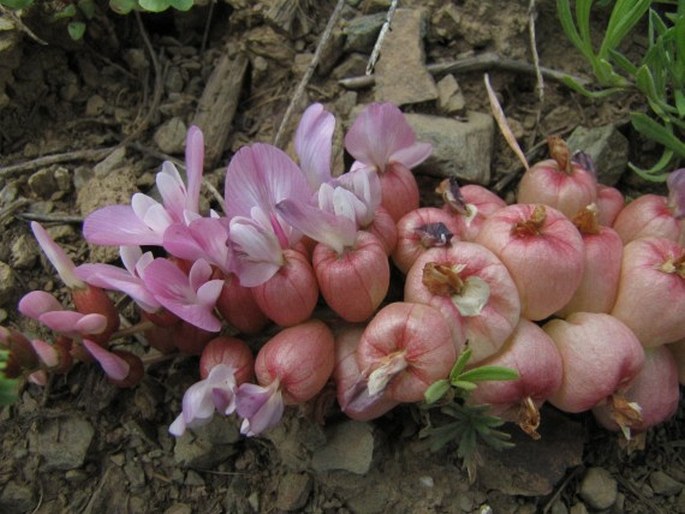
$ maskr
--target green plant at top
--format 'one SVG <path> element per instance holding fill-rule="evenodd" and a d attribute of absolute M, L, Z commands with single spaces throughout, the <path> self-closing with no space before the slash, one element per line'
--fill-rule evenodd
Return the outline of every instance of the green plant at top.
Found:
<path fill-rule="evenodd" d="M 14 379 L 10 379 L 5 376 L 4 371 L 6 367 L 10 352 L 7 350 L 0 350 L 0 406 L 15 403 L 17 396 L 17 387 L 18 381 Z"/>
<path fill-rule="evenodd" d="M 675 12 L 660 15 L 652 6 L 656 3 L 676 4 L 676 2 L 656 2 L 649 0 L 616 0 L 611 11 L 604 35 L 598 49 L 591 42 L 590 14 L 593 0 L 575 0 L 575 17 L 569 0 L 557 0 L 557 9 L 563 30 L 569 39 L 589 62 L 598 84 L 604 89 L 591 91 L 570 78 L 563 80 L 569 87 L 589 97 L 602 98 L 617 92 L 635 89 L 644 94 L 650 113 L 640 112 L 631 112 L 631 123 L 635 130 L 663 147 L 663 154 L 656 164 L 648 169 L 642 169 L 632 164 L 628 164 L 637 174 L 649 181 L 665 182 L 669 168 L 676 167 L 685 157 L 685 54 L 685 2 L 679 1 Z M 620 44 L 646 14 L 648 15 L 648 46 L 638 63 L 634 63 L 619 51 Z"/>
<path fill-rule="evenodd" d="M 52 18 L 56 21 L 65 19 L 69 20 L 67 24 L 67 30 L 71 38 L 76 41 L 80 40 L 85 33 L 87 20 L 92 19 L 96 11 L 95 0 L 69 0 L 58 4 L 60 8 L 51 7 L 54 11 Z M 170 8 L 174 8 L 180 11 L 187 11 L 193 6 L 194 0 L 109 0 L 109 6 L 111 10 L 119 14 L 127 14 L 133 11 L 156 13 L 162 12 Z M 39 0 L 0 0 L 0 5 L 13 11 L 20 11 L 25 10 L 37 4 Z"/>
<path fill-rule="evenodd" d="M 477 387 L 479 382 L 497 380 L 513 380 L 518 378 L 518 374 L 513 370 L 497 366 L 483 366 L 466 370 L 466 366 L 472 355 L 472 350 L 468 349 L 461 353 L 450 373 L 449 378 L 440 380 L 432 384 L 425 393 L 425 403 L 421 406 L 425 413 L 426 426 L 419 433 L 420 439 L 425 439 L 431 451 L 437 451 L 454 440 L 457 444 L 457 456 L 462 460 L 471 480 L 475 480 L 476 470 L 479 463 L 478 445 L 479 441 L 498 450 L 514 446 L 509 440 L 511 435 L 498 429 L 504 422 L 500 418 L 488 414 L 489 406 L 477 405 L 467 405 L 465 401 L 470 393 Z M 431 410 L 439 409 L 439 414 L 431 417 Z"/>

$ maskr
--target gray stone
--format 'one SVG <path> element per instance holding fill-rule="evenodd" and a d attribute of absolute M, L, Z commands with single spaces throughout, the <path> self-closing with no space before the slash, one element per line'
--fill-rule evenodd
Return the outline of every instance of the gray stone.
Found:
<path fill-rule="evenodd" d="M 128 479 L 129 483 L 131 489 L 136 489 L 140 490 L 145 486 L 146 480 L 145 474 L 140 464 L 136 460 L 130 459 L 125 462 L 123 469 Z"/>
<path fill-rule="evenodd" d="M 168 509 L 164 511 L 164 514 L 192 514 L 192 509 L 190 505 L 183 503 L 176 503 L 168 508 Z"/>
<path fill-rule="evenodd" d="M 598 467 L 593 467 L 588 469 L 580 485 L 579 495 L 587 505 L 594 509 L 601 510 L 611 507 L 615 502 L 617 498 L 617 483 L 608 470 Z"/>
<path fill-rule="evenodd" d="M 386 18 L 386 13 L 375 14 L 357 17 L 347 23 L 343 30 L 346 37 L 344 48 L 345 53 L 355 52 L 370 53 L 375 43 L 381 28 Z"/>
<path fill-rule="evenodd" d="M 313 453 L 312 460 L 312 466 L 315 471 L 343 470 L 362 475 L 368 472 L 372 461 L 374 445 L 374 438 L 371 426 L 367 423 L 355 421 L 346 421 L 327 428 L 326 433 L 328 439 L 326 445 Z"/>
<path fill-rule="evenodd" d="M 16 276 L 12 268 L 7 264 L 1 261 L 0 262 L 0 305 L 4 305 L 12 301 L 16 292 L 17 284 Z"/>
<path fill-rule="evenodd" d="M 204 486 L 205 482 L 201 475 L 193 470 L 189 470 L 186 475 L 185 479 L 184 484 L 188 486 Z"/>
<path fill-rule="evenodd" d="M 126 156 L 126 147 L 119 147 L 113 151 L 104 159 L 96 164 L 93 169 L 93 174 L 97 177 L 103 177 L 108 175 L 113 170 L 122 166 L 122 164 Z"/>
<path fill-rule="evenodd" d="M 104 112 L 106 105 L 106 101 L 99 95 L 94 95 L 89 97 L 86 104 L 85 113 L 86 117 L 93 117 L 98 116 Z"/>
<path fill-rule="evenodd" d="M 219 416 L 215 416 L 209 424 L 185 432 L 183 436 L 177 438 L 174 448 L 174 458 L 177 463 L 185 467 L 211 468 L 235 453 L 234 443 L 241 439 L 235 419 Z"/>
<path fill-rule="evenodd" d="M 170 154 L 176 154 L 183 153 L 185 146 L 185 142 L 187 130 L 186 124 L 180 117 L 175 117 L 170 119 L 160 126 L 155 132 L 153 138 L 158 147 L 162 152 Z"/>
<path fill-rule="evenodd" d="M 357 53 L 353 53 L 339 64 L 331 73 L 331 77 L 335 79 L 339 79 L 356 76 L 363 75 L 367 64 L 368 58 L 361 54 Z"/>
<path fill-rule="evenodd" d="M 568 514 L 569 512 L 568 508 L 567 507 L 562 500 L 558 499 L 551 505 L 550 514 Z"/>
<path fill-rule="evenodd" d="M 334 29 L 322 50 L 320 59 L 316 71 L 319 76 L 326 77 L 331 71 L 342 56 L 344 52 L 344 46 L 345 36 L 342 30 L 338 29 Z"/>
<path fill-rule="evenodd" d="M 431 20 L 430 35 L 432 39 L 444 41 L 450 41 L 457 38 L 459 34 L 459 29 L 460 15 L 457 7 L 454 3 L 450 2 L 441 6 L 432 13 Z"/>
<path fill-rule="evenodd" d="M 34 239 L 26 234 L 22 234 L 13 241 L 11 248 L 11 254 L 10 263 L 14 268 L 23 269 L 29 269 L 34 265 L 39 254 L 38 247 Z"/>
<path fill-rule="evenodd" d="M 464 114 L 466 102 L 462 91 L 454 76 L 450 74 L 444 77 L 437 83 L 438 97 L 438 107 L 441 113 L 449 115 L 460 115 Z"/>
<path fill-rule="evenodd" d="M 566 142 L 572 151 L 581 150 L 588 154 L 593 160 L 599 182 L 612 186 L 618 181 L 626 168 L 628 160 L 629 143 L 625 136 L 623 136 L 613 124 L 600 127 L 588 128 L 580 126 L 576 128 Z"/>
<path fill-rule="evenodd" d="M 588 511 L 586 505 L 581 502 L 579 502 L 570 507 L 569 514 L 588 514 Z"/>
<path fill-rule="evenodd" d="M 428 71 L 425 65 L 425 55 L 423 43 L 423 37 L 425 33 L 426 15 L 424 9 L 397 9 L 393 18 L 392 30 L 387 33 L 383 42 L 382 55 L 375 68 L 375 85 L 374 96 L 377 101 L 389 101 L 399 105 L 411 104 L 435 100 L 438 96 L 437 89 L 432 76 Z"/>
<path fill-rule="evenodd" d="M 50 168 L 44 168 L 31 175 L 28 180 L 28 184 L 31 190 L 37 197 L 47 199 L 57 190 L 57 183 L 55 179 L 53 170 Z"/>
<path fill-rule="evenodd" d="M 33 508 L 35 504 L 34 492 L 30 484 L 19 484 L 13 481 L 9 481 L 5 486 L 0 494 L 0 510 L 3 512 L 30 512 Z"/>
<path fill-rule="evenodd" d="M 178 93 L 182 91 L 184 87 L 185 83 L 183 75 L 178 67 L 172 66 L 168 71 L 165 80 L 165 85 L 167 92 L 172 93 Z"/>
<path fill-rule="evenodd" d="M 46 470 L 66 470 L 78 468 L 83 465 L 94 435 L 94 430 L 91 424 L 85 419 L 75 416 L 47 419 L 36 431 L 29 434 L 29 451 L 42 457 L 42 467 Z"/>
<path fill-rule="evenodd" d="M 683 488 L 683 484 L 675 480 L 670 476 L 661 470 L 651 473 L 649 480 L 651 486 L 656 494 L 667 496 L 673 496 L 679 493 Z"/>
<path fill-rule="evenodd" d="M 276 500 L 276 507 L 281 510 L 288 511 L 292 511 L 302 509 L 306 504 L 311 491 L 313 482 L 310 475 L 302 473 L 287 473 L 280 481 L 278 488 L 278 492 Z"/>
<path fill-rule="evenodd" d="M 490 168 L 494 134 L 494 121 L 490 115 L 469 110 L 465 121 L 423 114 L 406 114 L 406 118 L 414 130 L 418 141 L 430 142 L 433 146 L 433 151 L 431 155 L 416 171 L 447 178 L 453 176 L 464 181 L 487 185 L 490 180 Z"/>

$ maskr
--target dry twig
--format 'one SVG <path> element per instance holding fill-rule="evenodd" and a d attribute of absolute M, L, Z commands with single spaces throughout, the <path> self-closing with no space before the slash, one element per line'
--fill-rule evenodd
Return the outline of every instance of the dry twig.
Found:
<path fill-rule="evenodd" d="M 285 130 L 294 111 L 319 62 L 326 43 L 329 39 L 345 4 L 345 0 L 338 0 L 324 31 L 318 43 L 313 57 L 302 78 L 298 84 L 282 119 L 273 142 L 274 146 L 282 147 L 282 142 Z"/>
<path fill-rule="evenodd" d="M 384 38 L 389 30 L 391 30 L 391 23 L 398 4 L 398 0 L 392 0 L 388 9 L 384 23 L 380 31 L 365 70 L 365 75 L 371 75 L 375 67 L 377 61 L 379 57 Z"/>
<path fill-rule="evenodd" d="M 45 156 L 28 161 L 4 167 L 0 169 L 0 180 L 18 173 L 32 171 L 39 168 L 70 161 L 81 160 L 96 161 L 100 160 L 119 147 L 117 146 L 98 149 L 94 149 L 80 150 Z"/>

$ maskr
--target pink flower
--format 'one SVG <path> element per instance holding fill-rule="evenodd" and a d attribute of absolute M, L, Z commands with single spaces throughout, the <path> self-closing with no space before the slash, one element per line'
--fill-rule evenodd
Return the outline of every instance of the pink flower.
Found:
<path fill-rule="evenodd" d="M 192 265 L 189 275 L 184 274 L 173 262 L 163 258 L 156 258 L 146 267 L 142 278 L 147 288 L 161 305 L 180 318 L 197 327 L 210 332 L 218 332 L 221 328 L 221 322 L 212 312 L 223 287 L 224 280 L 210 280 L 212 273 L 211 266 L 201 258 Z"/>
<path fill-rule="evenodd" d="M 310 187 L 314 190 L 318 189 L 321 185 L 331 180 L 331 169 L 332 139 L 335 127 L 335 117 L 329 112 L 325 110 L 322 104 L 314 103 L 304 113 L 295 134 L 295 150 L 298 156 L 301 170 L 306 177 Z"/>
<path fill-rule="evenodd" d="M 266 386 L 249 383 L 240 384 L 236 396 L 236 411 L 243 419 L 240 429 L 241 433 L 249 437 L 256 436 L 277 425 L 281 420 L 284 410 L 284 403 L 278 378 Z"/>
<path fill-rule="evenodd" d="M 148 289 L 142 278 L 144 270 L 154 259 L 151 251 L 143 254 L 139 246 L 120 246 L 120 255 L 125 269 L 112 265 L 97 263 L 87 263 L 76 267 L 76 275 L 88 284 L 106 289 L 120 291 L 131 297 L 144 311 L 152 313 L 158 311 L 161 307 L 160 303 Z"/>
<path fill-rule="evenodd" d="M 90 243 L 105 245 L 162 245 L 164 232 L 173 223 L 187 223 L 199 217 L 199 197 L 202 178 L 204 153 L 204 142 L 201 130 L 195 126 L 190 126 L 186 141 L 186 172 L 188 179 L 187 188 L 175 165 L 166 160 L 156 178 L 156 184 L 162 199 L 161 204 L 149 196 L 141 193 L 134 194 L 130 205 L 113 205 L 96 210 L 85 219 L 83 230 L 84 236 Z"/>
<path fill-rule="evenodd" d="M 203 259 L 215 266 L 225 273 L 230 273 L 232 257 L 231 249 L 227 242 L 228 219 L 224 218 L 212 217 L 202 217 L 192 220 L 189 224 L 175 223 L 169 226 L 163 235 L 163 246 L 171 255 L 185 260 L 192 261 Z"/>
<path fill-rule="evenodd" d="M 382 174 L 390 163 L 396 162 L 401 164 L 407 168 L 411 168 L 421 163 L 430 155 L 432 148 L 429 143 L 417 143 L 415 135 L 399 108 L 390 103 L 374 103 L 368 106 L 357 118 L 349 130 L 345 138 L 345 146 L 348 151 L 356 160 L 351 169 L 362 167 L 372 167 Z"/>
<path fill-rule="evenodd" d="M 211 370 L 206 379 L 199 381 L 188 388 L 184 395 L 182 403 L 182 411 L 169 428 L 169 432 L 179 438 L 185 432 L 186 428 L 194 428 L 208 423 L 214 415 L 215 410 L 224 415 L 231 415 L 236 410 L 236 388 L 235 371 L 232 366 L 225 364 L 217 364 Z"/>
<path fill-rule="evenodd" d="M 104 315 L 95 313 L 83 314 L 73 311 L 65 310 L 55 297 L 44 291 L 32 291 L 23 296 L 18 305 L 18 310 L 24 315 L 38 321 L 54 331 L 72 337 L 79 335 L 101 334 L 107 327 L 107 319 Z"/>
<path fill-rule="evenodd" d="M 113 380 L 121 382 L 128 377 L 131 367 L 126 361 L 117 355 L 107 350 L 96 343 L 87 339 L 83 339 L 83 345 L 89 353 L 100 365 L 107 376 Z"/>
<path fill-rule="evenodd" d="M 37 222 L 31 222 L 31 228 L 35 237 L 44 253 L 55 268 L 58 274 L 65 285 L 71 289 L 81 288 L 85 288 L 85 283 L 78 278 L 75 271 L 75 265 L 60 246 L 55 243 L 55 242 L 45 229 Z"/>

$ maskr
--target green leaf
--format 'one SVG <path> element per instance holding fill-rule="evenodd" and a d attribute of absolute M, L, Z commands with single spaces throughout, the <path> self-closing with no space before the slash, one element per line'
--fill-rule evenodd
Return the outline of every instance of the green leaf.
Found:
<path fill-rule="evenodd" d="M 33 4 L 33 0 L 0 0 L 0 4 L 10 9 L 15 10 L 25 9 L 26 8 Z"/>
<path fill-rule="evenodd" d="M 576 22 L 581 39 L 591 48 L 590 21 L 590 13 L 592 4 L 592 0 L 576 0 Z"/>
<path fill-rule="evenodd" d="M 675 89 L 674 94 L 675 104 L 679 115 L 681 118 L 685 117 L 685 92 L 681 89 Z"/>
<path fill-rule="evenodd" d="M 563 30 L 568 38 L 585 57 L 590 63 L 594 58 L 594 53 L 592 47 L 587 42 L 583 40 L 575 26 L 573 15 L 571 11 L 569 0 L 557 0 L 557 11 Z"/>
<path fill-rule="evenodd" d="M 646 137 L 655 141 L 674 152 L 679 157 L 685 157 L 685 144 L 674 135 L 671 128 L 662 125 L 643 113 L 633 113 L 631 116 L 631 121 L 634 128 Z"/>
<path fill-rule="evenodd" d="M 477 388 L 477 384 L 474 383 L 469 381 L 460 380 L 456 380 L 451 382 L 451 385 L 455 387 L 463 390 L 469 392 L 474 390 Z"/>
<path fill-rule="evenodd" d="M 60 11 L 53 13 L 53 19 L 56 20 L 70 18 L 76 15 L 77 11 L 75 5 L 69 4 Z"/>
<path fill-rule="evenodd" d="M 424 398 L 426 403 L 430 404 L 434 403 L 443 397 L 447 392 L 450 388 L 450 384 L 448 380 L 444 379 L 435 382 L 428 387 L 424 394 Z"/>
<path fill-rule="evenodd" d="M 18 385 L 18 381 L 14 379 L 9 379 L 3 376 L 4 377 L 0 377 L 0 405 L 7 405 L 11 404 L 15 402 L 17 398 Z"/>
<path fill-rule="evenodd" d="M 597 55 L 603 57 L 608 56 L 610 50 L 617 48 L 620 43 L 639 21 L 649 8 L 652 0 L 617 0 L 608 23 L 604 39 Z"/>
<path fill-rule="evenodd" d="M 86 28 L 86 24 L 82 22 L 78 22 L 70 22 L 67 27 L 68 32 L 73 41 L 77 41 L 81 40 L 85 32 Z"/>
<path fill-rule="evenodd" d="M 94 1 L 95 0 L 78 0 L 78 6 L 81 11 L 87 19 L 92 19 L 95 14 L 96 7 Z"/>
<path fill-rule="evenodd" d="M 519 378 L 519 374 L 515 370 L 508 368 L 497 366 L 482 366 L 465 372 L 460 375 L 459 379 L 462 381 L 475 382 L 492 381 L 515 380 Z"/>
<path fill-rule="evenodd" d="M 168 0 L 169 4 L 176 9 L 184 12 L 190 10 L 190 9 L 193 5 L 193 0 Z"/>
<path fill-rule="evenodd" d="M 450 373 L 449 378 L 450 382 L 457 380 L 465 368 L 472 355 L 472 351 L 468 348 L 462 352 L 457 359 Z"/>
<path fill-rule="evenodd" d="M 170 5 L 168 0 L 138 0 L 140 7 L 144 10 L 150 12 L 162 12 L 168 9 Z"/>
<path fill-rule="evenodd" d="M 560 79 L 567 87 L 587 97 L 595 99 L 602 99 L 624 90 L 624 88 L 614 87 L 596 91 L 592 91 L 586 88 L 570 77 L 565 76 Z"/>
<path fill-rule="evenodd" d="M 673 158 L 673 153 L 671 150 L 665 149 L 659 161 L 652 167 L 646 170 L 640 168 L 631 163 L 628 163 L 629 168 L 639 176 L 647 181 L 657 183 L 662 183 L 666 181 L 669 170 L 670 172 L 669 166 Z"/>
<path fill-rule="evenodd" d="M 638 68 L 627 58 L 619 52 L 615 50 L 611 50 L 610 55 L 614 62 L 629 75 L 635 75 Z"/>
<path fill-rule="evenodd" d="M 109 6 L 111 10 L 118 14 L 124 15 L 129 13 L 137 7 L 137 0 L 109 0 Z"/>

